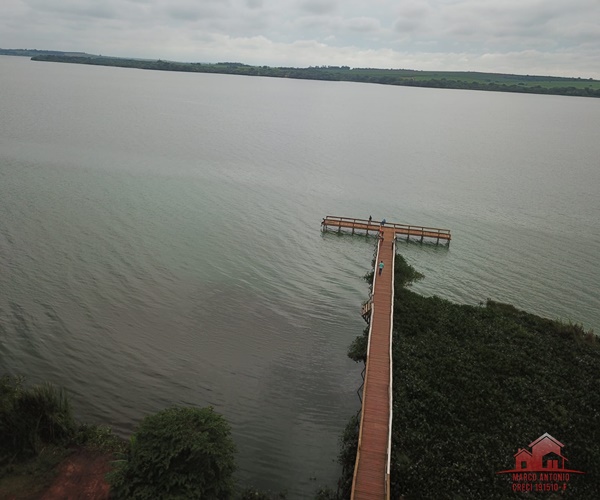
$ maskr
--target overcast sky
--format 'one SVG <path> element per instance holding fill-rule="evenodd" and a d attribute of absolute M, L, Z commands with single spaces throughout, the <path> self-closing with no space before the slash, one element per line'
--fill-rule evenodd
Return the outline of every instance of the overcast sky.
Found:
<path fill-rule="evenodd" d="M 460 70 L 600 78 L 600 0 L 1 0 L 0 19 L 0 48 L 31 48 L 89 52 L 96 54 L 200 62 L 236 61 L 256 65 L 284 66 L 347 65 L 354 67 L 401 68 L 427 70 Z"/>

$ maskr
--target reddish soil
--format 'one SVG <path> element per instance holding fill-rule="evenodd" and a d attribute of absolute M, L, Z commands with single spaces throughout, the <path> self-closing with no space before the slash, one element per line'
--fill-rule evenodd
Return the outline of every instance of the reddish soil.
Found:
<path fill-rule="evenodd" d="M 110 469 L 110 463 L 113 459 L 110 454 L 104 454 L 83 449 L 79 449 L 69 456 L 59 465 L 58 474 L 51 485 L 39 498 L 45 500 L 109 500 L 109 486 L 103 477 Z"/>

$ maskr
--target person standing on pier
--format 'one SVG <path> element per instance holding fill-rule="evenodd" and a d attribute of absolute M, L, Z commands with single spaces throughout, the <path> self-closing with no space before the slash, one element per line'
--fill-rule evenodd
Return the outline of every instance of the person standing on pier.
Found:
<path fill-rule="evenodd" d="M 381 262 L 380 261 L 378 268 L 379 266 L 379 275 L 381 275 L 384 267 L 384 263 L 382 259 Z"/>
<path fill-rule="evenodd" d="M 370 215 L 368 220 L 368 224 L 370 225 L 372 221 L 372 216 Z"/>

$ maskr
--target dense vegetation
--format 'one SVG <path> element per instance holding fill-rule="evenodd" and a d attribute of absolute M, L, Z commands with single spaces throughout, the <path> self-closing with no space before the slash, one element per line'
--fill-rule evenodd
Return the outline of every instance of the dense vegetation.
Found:
<path fill-rule="evenodd" d="M 51 54 L 41 54 L 31 58 L 37 61 L 61 62 L 170 71 L 213 73 L 318 80 L 358 82 L 405 86 L 496 91 L 593 97 L 600 97 L 600 81 L 591 79 L 519 75 L 473 72 L 438 72 L 397 69 L 351 68 L 347 66 L 326 66 L 302 68 L 284 67 L 254 66 L 234 62 L 210 63 L 188 63 L 158 60 L 131 59 L 85 55 Z"/>
<path fill-rule="evenodd" d="M 22 378 L 2 376 L 0 380 L 0 465 L 19 459 L 37 455 L 45 446 L 66 443 L 74 437 L 76 432 L 76 426 L 69 401 L 63 391 L 49 384 L 25 388 Z"/>
<path fill-rule="evenodd" d="M 231 438 L 229 425 L 223 417 L 213 411 L 211 407 L 201 409 L 172 407 L 145 418 L 132 438 L 130 448 L 124 458 L 109 475 L 112 493 L 116 499 L 137 499 L 176 498 L 195 499 L 208 498 L 225 500 L 231 498 L 234 490 L 233 473 L 235 469 L 235 447 Z"/>
<path fill-rule="evenodd" d="M 125 442 L 113 434 L 110 428 L 76 423 L 68 397 L 64 391 L 48 383 L 34 386 L 25 386 L 23 377 L 12 377 L 0 375 L 0 498 L 38 498 L 55 476 L 59 465 L 66 458 L 76 449 L 83 447 L 92 453 L 109 454 L 124 450 Z"/>
<path fill-rule="evenodd" d="M 4 49 L 0 48 L 0 55 L 4 55 L 26 57 L 33 57 L 43 55 L 51 55 L 64 56 L 68 55 L 79 56 L 91 56 L 83 52 L 69 52 L 48 50 L 30 49 Z"/>
<path fill-rule="evenodd" d="M 250 487 L 236 492 L 233 477 L 235 466 L 235 447 L 230 435 L 230 428 L 225 419 L 210 408 L 170 408 L 145 418 L 129 441 L 125 441 L 114 435 L 109 427 L 76 423 L 68 397 L 62 389 L 48 384 L 26 387 L 22 377 L 0 376 L 0 498 L 38 498 L 53 480 L 61 462 L 79 448 L 121 459 L 114 461 L 114 470 L 110 473 L 111 495 L 115 498 L 139 499 L 172 498 L 192 499 L 197 498 L 253 500 L 285 500 L 285 494 L 261 491 Z M 327 500 L 329 496 L 325 493 L 316 495 L 319 500 Z"/>
<path fill-rule="evenodd" d="M 458 305 L 436 297 L 422 297 L 409 289 L 411 283 L 423 277 L 398 254 L 396 258 L 393 346 L 394 405 L 392 439 L 392 498 L 419 499 L 519 498 L 524 494 L 512 493 L 510 477 L 495 474 L 514 467 L 514 454 L 546 432 L 564 443 L 568 466 L 588 474 L 572 477 L 561 498 L 596 499 L 600 485 L 600 413 L 600 343 L 592 332 L 585 332 L 581 326 L 549 320 L 488 299 L 479 306 Z M 26 388 L 20 378 L 0 377 L 0 479 L 15 472 L 15 462 L 38 454 L 45 471 L 58 463 L 69 445 L 92 445 L 124 454 L 111 478 L 116 498 L 233 498 L 267 500 L 286 498 L 284 494 L 247 489 L 236 494 L 233 489 L 234 448 L 226 421 L 210 409 L 172 408 L 146 418 L 128 444 L 116 439 L 108 429 L 75 424 L 66 394 L 48 384 Z M 358 437 L 358 417 L 352 417 L 343 436 L 340 460 L 344 470 L 337 493 L 326 490 L 317 493 L 318 500 L 349 498 Z M 366 332 L 351 345 L 349 355 L 358 362 L 366 358 Z M 33 477 L 27 467 L 20 472 L 22 477 Z"/>
<path fill-rule="evenodd" d="M 521 494 L 512 493 L 510 478 L 495 473 L 515 467 L 513 454 L 547 432 L 565 444 L 564 453 L 571 468 L 592 473 L 572 478 L 562 498 L 593 499 L 600 490 L 600 477 L 592 472 L 600 470 L 600 344 L 592 332 L 585 332 L 581 326 L 551 321 L 490 300 L 478 307 L 454 304 L 436 297 L 422 297 L 406 287 L 419 276 L 399 254 L 396 258 L 393 348 L 393 382 L 394 386 L 392 472 L 392 498 L 421 499 L 458 498 L 513 498 Z M 346 474 L 340 484 L 347 487 L 354 457 L 344 445 L 341 458 Z M 351 358 L 358 360 L 364 359 L 366 343 L 358 339 L 351 348 Z M 349 424 L 344 439 L 346 444 L 356 442 L 356 420 Z M 346 497 L 347 489 L 343 488 L 342 498 Z"/>

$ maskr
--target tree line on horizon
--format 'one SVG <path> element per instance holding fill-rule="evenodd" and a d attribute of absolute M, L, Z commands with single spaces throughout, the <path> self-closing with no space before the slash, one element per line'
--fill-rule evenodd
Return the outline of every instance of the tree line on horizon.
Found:
<path fill-rule="evenodd" d="M 421 71 L 401 69 L 353 68 L 346 66 L 317 66 L 305 68 L 256 66 L 235 62 L 205 63 L 189 63 L 160 60 L 149 60 L 83 55 L 74 55 L 50 53 L 43 53 L 32 56 L 33 61 L 57 62 L 170 71 L 226 74 L 331 81 L 342 81 L 416 87 L 474 90 L 590 97 L 600 97 L 600 81 L 590 79 L 473 72 L 445 72 Z"/>

